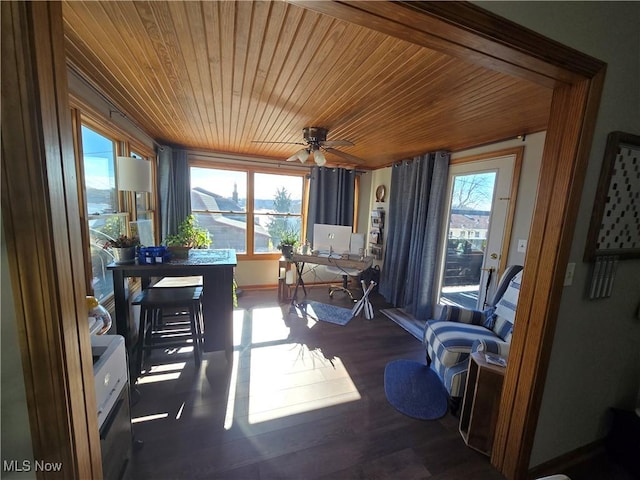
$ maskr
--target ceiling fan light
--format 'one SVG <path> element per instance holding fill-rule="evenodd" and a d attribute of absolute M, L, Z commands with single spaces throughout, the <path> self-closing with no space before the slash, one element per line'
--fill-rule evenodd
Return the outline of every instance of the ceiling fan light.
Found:
<path fill-rule="evenodd" d="M 326 159 L 324 155 L 320 149 L 316 149 L 318 150 L 314 150 L 314 157 L 315 163 L 319 166 L 324 166 L 326 163 Z"/>
<path fill-rule="evenodd" d="M 301 163 L 305 163 L 308 160 L 310 153 L 308 149 L 302 149 L 296 153 L 296 155 L 298 159 Z"/>
<path fill-rule="evenodd" d="M 295 161 L 298 160 L 298 152 L 295 153 L 286 159 L 287 162 Z"/>

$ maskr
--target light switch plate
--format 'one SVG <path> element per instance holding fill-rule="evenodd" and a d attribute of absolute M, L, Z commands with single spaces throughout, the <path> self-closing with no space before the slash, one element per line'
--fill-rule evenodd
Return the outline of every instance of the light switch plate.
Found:
<path fill-rule="evenodd" d="M 573 281 L 574 274 L 575 268 L 576 263 L 568 263 L 566 269 L 564 282 L 564 286 L 568 286 L 572 285 Z"/>
<path fill-rule="evenodd" d="M 525 253 L 526 252 L 527 240 L 525 239 L 519 239 L 518 241 L 517 248 L 517 252 L 521 253 Z"/>

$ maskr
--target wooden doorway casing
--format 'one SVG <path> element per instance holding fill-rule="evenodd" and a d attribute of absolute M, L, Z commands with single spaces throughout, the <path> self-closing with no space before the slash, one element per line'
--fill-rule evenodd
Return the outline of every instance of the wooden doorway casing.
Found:
<path fill-rule="evenodd" d="M 83 249 L 80 227 L 78 195 L 68 96 L 61 6 L 60 2 L 1 2 L 2 35 L 2 215 L 13 296 L 2 301 L 14 301 L 16 317 L 1 321 L 16 321 L 23 369 L 33 454 L 36 461 L 60 464 L 61 469 L 31 471 L 37 478 L 84 479 L 102 479 L 102 469 L 94 381 L 85 297 Z"/>
<path fill-rule="evenodd" d="M 527 478 L 529 461 L 535 432 L 561 296 L 565 265 L 568 259 L 606 68 L 602 62 L 528 30 L 468 3 L 456 2 L 312 2 L 301 0 L 289 0 L 298 5 L 395 36 L 404 40 L 460 58 L 494 70 L 520 77 L 553 89 L 552 103 L 543 156 L 537 196 L 525 262 L 524 276 L 507 371 L 502 396 L 496 436 L 491 461 L 507 478 L 520 479 Z"/>
<path fill-rule="evenodd" d="M 17 134 L 9 143 L 3 120 L 3 187 L 11 186 L 13 191 L 37 193 L 30 199 L 38 202 L 34 211 L 28 208 L 31 202 L 15 202 L 4 187 L 2 207 L 23 359 L 35 458 L 62 459 L 66 464 L 59 478 L 100 478 L 101 471 L 88 340 L 80 332 L 83 319 L 81 273 L 82 267 L 70 253 L 81 249 L 77 199 L 64 74 L 62 16 L 59 2 L 2 2 L 3 65 L 5 60 L 5 41 L 15 42 L 8 51 L 24 76 L 16 76 L 10 92 L 3 87 L 3 96 L 15 94 L 21 99 L 25 123 L 31 131 L 19 132 L 15 121 L 12 126 Z M 301 6 L 393 35 L 414 43 L 547 86 L 554 91 L 524 277 L 511 352 L 512 359 L 507 370 L 492 463 L 509 478 L 526 478 L 562 288 L 563 268 L 568 258 L 605 70 L 605 64 L 464 2 L 298 2 Z M 20 247 L 20 237 L 28 233 L 41 235 L 43 242 L 28 249 Z M 29 175 L 4 163 L 10 158 L 27 158 Z M 34 261 L 33 248 L 38 248 L 50 261 Z M 32 64 L 23 65 L 20 58 L 32 58 Z"/>

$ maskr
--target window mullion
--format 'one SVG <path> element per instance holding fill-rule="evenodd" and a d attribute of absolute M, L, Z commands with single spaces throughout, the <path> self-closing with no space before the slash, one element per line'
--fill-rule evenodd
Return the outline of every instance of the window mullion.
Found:
<path fill-rule="evenodd" d="M 246 237 L 247 245 L 247 253 L 251 255 L 255 254 L 255 243 L 254 226 L 255 220 L 254 207 L 255 191 L 254 193 L 255 183 L 255 172 L 249 171 L 247 177 L 247 199 L 245 208 L 247 217 L 247 233 Z"/>

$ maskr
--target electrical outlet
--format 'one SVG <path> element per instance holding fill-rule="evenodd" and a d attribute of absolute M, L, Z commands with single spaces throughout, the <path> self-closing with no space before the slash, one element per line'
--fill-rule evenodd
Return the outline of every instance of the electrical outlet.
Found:
<path fill-rule="evenodd" d="M 564 286 L 568 286 L 572 285 L 574 276 L 575 267 L 576 263 L 568 263 L 566 269 L 564 282 Z"/>
<path fill-rule="evenodd" d="M 527 240 L 525 239 L 519 239 L 518 241 L 517 248 L 517 252 L 521 253 L 525 253 L 526 252 Z"/>

